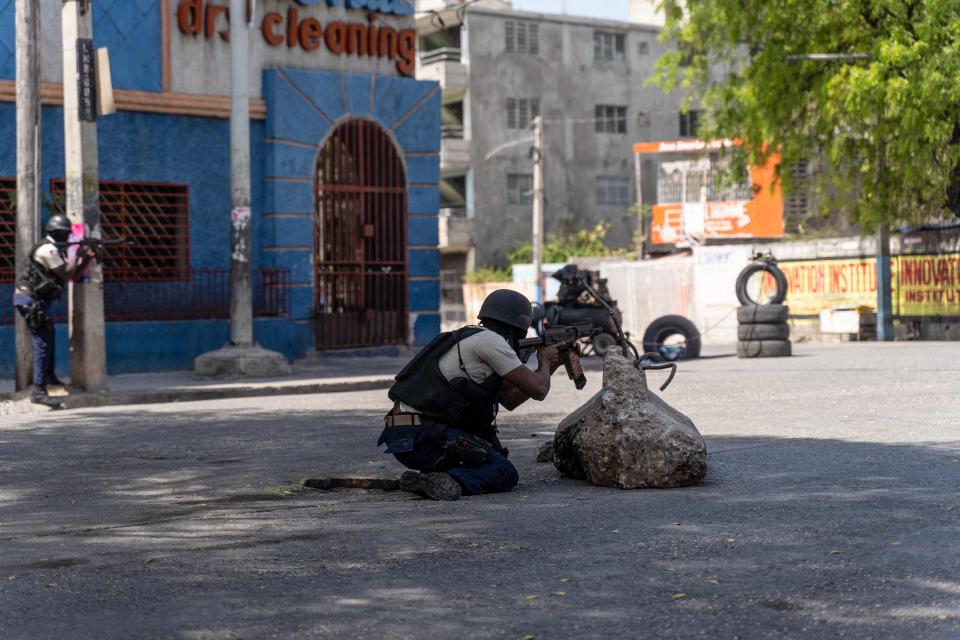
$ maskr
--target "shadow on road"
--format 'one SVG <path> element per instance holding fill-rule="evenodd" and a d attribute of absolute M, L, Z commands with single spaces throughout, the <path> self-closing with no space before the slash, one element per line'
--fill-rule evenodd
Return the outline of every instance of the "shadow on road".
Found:
<path fill-rule="evenodd" d="M 892 444 L 766 437 L 708 437 L 710 472 L 705 486 L 663 491 L 617 491 L 560 478 L 552 466 L 532 462 L 543 431 L 527 421 L 503 429 L 523 483 L 512 493 L 441 504 L 375 491 L 293 492 L 290 484 L 302 476 L 343 475 L 396 476 L 402 469 L 374 448 L 381 414 L 369 411 L 228 411 L 193 408 L 189 413 L 148 410 L 80 412 L 0 430 L 0 597 L 5 602 L 0 631 L 3 638 L 64 636 L 81 637 L 259 637 L 273 633 L 319 637 L 420 638 L 427 627 L 438 638 L 535 637 L 539 638 L 714 637 L 816 637 L 909 638 L 957 636 L 960 617 L 958 443 Z"/>

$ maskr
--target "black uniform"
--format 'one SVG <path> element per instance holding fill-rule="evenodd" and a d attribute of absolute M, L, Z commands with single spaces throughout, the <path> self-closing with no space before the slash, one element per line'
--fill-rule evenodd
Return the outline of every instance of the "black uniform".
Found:
<path fill-rule="evenodd" d="M 31 247 L 29 264 L 23 276 L 17 280 L 13 304 L 24 319 L 32 335 L 34 365 L 33 369 L 34 385 L 34 394 L 45 395 L 47 385 L 58 383 L 55 373 L 55 337 L 53 320 L 50 316 L 50 306 L 63 294 L 63 285 L 51 269 L 34 259 L 37 251 L 49 243 L 56 247 L 54 240 L 48 237 L 43 241 Z"/>

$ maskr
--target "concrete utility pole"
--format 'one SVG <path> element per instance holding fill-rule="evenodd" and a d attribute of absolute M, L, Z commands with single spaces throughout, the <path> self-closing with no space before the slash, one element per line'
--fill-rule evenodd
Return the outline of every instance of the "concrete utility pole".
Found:
<path fill-rule="evenodd" d="M 253 319 L 250 256 L 250 220 L 251 216 L 249 86 L 249 25 L 246 20 L 247 0 L 231 0 L 230 5 L 231 113 L 230 124 L 231 200 L 231 298 L 230 340 L 233 345 L 246 346 L 253 344 Z"/>
<path fill-rule="evenodd" d="M 195 362 L 195 372 L 201 375 L 254 376 L 273 376 L 290 374 L 290 368 L 283 355 L 260 348 L 253 340 L 253 315 L 251 273 L 251 188 L 250 184 L 249 33 L 254 21 L 254 9 L 249 0 L 230 0 L 229 18 L 231 78 L 230 158 L 231 180 L 231 258 L 230 341 L 224 348 L 199 356 Z"/>
<path fill-rule="evenodd" d="M 643 207 L 642 180 L 642 158 L 640 152 L 634 152 L 635 166 L 635 172 L 636 204 L 638 220 L 637 246 L 636 249 L 638 259 L 645 259 L 645 247 L 646 243 L 644 214 Z"/>
<path fill-rule="evenodd" d="M 541 116 L 537 116 L 532 123 L 534 131 L 533 162 L 533 199 L 532 222 L 532 253 L 535 282 L 535 297 L 537 302 L 542 304 L 545 298 L 543 274 L 544 230 L 544 202 L 545 198 L 544 187 L 543 129 L 543 120 Z"/>
<path fill-rule="evenodd" d="M 65 166 L 66 188 L 66 212 L 73 226 L 73 238 L 100 238 L 99 181 L 96 116 L 97 106 L 95 71 L 95 56 L 92 43 L 92 3 L 88 0 L 63 0 L 62 12 Z M 87 391 L 97 391 L 106 388 L 106 364 L 102 266 L 98 261 L 91 264 L 83 281 L 70 284 L 69 307 L 69 325 L 72 383 Z"/>
<path fill-rule="evenodd" d="M 16 84 L 17 140 L 16 269 L 17 276 L 21 275 L 27 267 L 29 259 L 29 250 L 38 241 L 39 211 L 39 176 L 40 88 L 39 45 L 40 35 L 39 0 L 16 0 Z M 31 335 L 24 321 L 18 314 L 14 314 L 16 327 L 15 347 L 16 351 L 16 390 L 24 390 L 30 386 L 32 375 L 32 350 Z"/>

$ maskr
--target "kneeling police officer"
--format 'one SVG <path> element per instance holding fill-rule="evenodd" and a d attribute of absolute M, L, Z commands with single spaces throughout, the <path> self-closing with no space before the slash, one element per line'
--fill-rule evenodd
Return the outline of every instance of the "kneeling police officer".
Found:
<path fill-rule="evenodd" d="M 54 324 L 49 312 L 51 304 L 62 296 L 64 285 L 80 277 L 97 254 L 89 247 L 81 248 L 73 260 L 68 259 L 63 249 L 68 241 L 71 233 L 71 224 L 66 216 L 57 214 L 51 217 L 45 227 L 46 237 L 30 249 L 28 267 L 17 281 L 13 301 L 14 306 L 24 319 L 32 335 L 33 357 L 33 386 L 31 397 L 33 403 L 59 408 L 61 403 L 47 394 L 48 385 L 63 385 L 55 373 L 55 339 Z"/>
<path fill-rule="evenodd" d="M 498 290 L 486 297 L 479 314 L 481 326 L 469 326 L 437 336 L 397 375 L 388 395 L 395 405 L 385 418 L 385 428 L 378 443 L 387 445 L 386 453 L 393 454 L 399 462 L 415 471 L 405 472 L 401 478 L 401 489 L 437 500 L 457 500 L 460 496 L 509 491 L 517 484 L 519 477 L 497 435 L 496 416 L 500 405 L 511 411 L 529 399 L 544 400 L 550 389 L 550 377 L 561 363 L 556 346 L 543 349 L 523 363 L 517 342 L 525 337 L 533 319 L 531 303 L 522 294 L 508 290 Z"/>

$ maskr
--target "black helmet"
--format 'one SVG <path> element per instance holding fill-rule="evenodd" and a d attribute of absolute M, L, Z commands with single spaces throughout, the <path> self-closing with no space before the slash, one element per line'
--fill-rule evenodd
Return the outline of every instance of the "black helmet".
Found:
<path fill-rule="evenodd" d="M 515 291 L 505 289 L 501 289 L 493 292 L 487 296 L 482 305 L 478 316 L 480 320 L 493 320 L 523 331 L 527 331 L 531 325 L 533 312 L 531 303 L 525 296 Z"/>
<path fill-rule="evenodd" d="M 64 215 L 60 214 L 56 214 L 50 218 L 45 227 L 45 231 L 52 236 L 69 236 L 72 229 L 72 226 L 68 218 Z"/>

